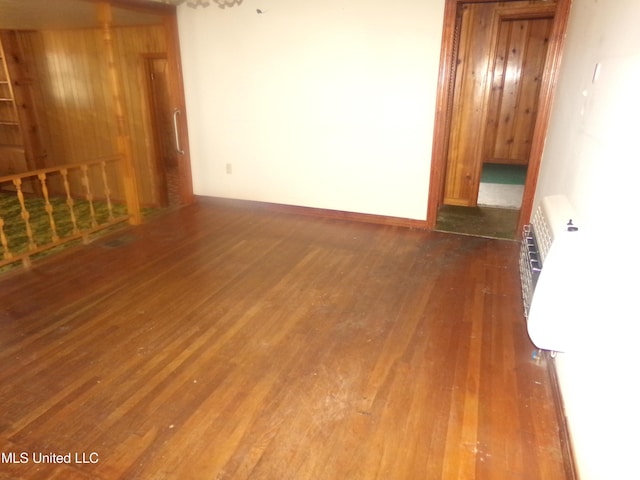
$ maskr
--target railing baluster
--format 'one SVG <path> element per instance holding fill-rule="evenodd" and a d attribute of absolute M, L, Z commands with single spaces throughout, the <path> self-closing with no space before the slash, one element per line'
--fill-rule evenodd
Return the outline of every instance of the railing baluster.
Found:
<path fill-rule="evenodd" d="M 85 188 L 86 195 L 86 199 L 89 205 L 91 220 L 91 225 L 93 229 L 98 225 L 96 219 L 95 211 L 93 203 L 93 196 L 88 175 L 88 167 L 86 164 L 82 164 L 81 169 L 83 175 L 82 182 Z"/>
<path fill-rule="evenodd" d="M 111 199 L 111 192 L 109 187 L 107 174 L 106 169 L 106 162 L 102 160 L 101 165 L 101 169 L 104 188 L 104 192 L 108 210 L 108 216 L 109 220 L 114 220 L 113 209 Z"/>
<path fill-rule="evenodd" d="M 46 173 L 40 172 L 38 176 L 41 185 L 43 197 L 45 201 L 45 209 L 47 213 L 49 218 L 49 222 L 51 230 L 51 237 L 53 242 L 57 242 L 59 239 L 53 214 L 53 207 L 50 202 L 48 188 L 46 182 Z"/>
<path fill-rule="evenodd" d="M 21 260 L 26 269 L 30 266 L 32 256 L 52 248 L 81 238 L 86 242 L 91 234 L 106 229 L 118 223 L 124 223 L 131 219 L 127 213 L 118 213 L 118 202 L 113 199 L 110 171 L 110 165 L 118 166 L 122 161 L 122 157 L 114 156 L 77 164 L 69 164 L 0 177 L 0 185 L 11 185 L 11 189 L 3 188 L 0 193 L 3 211 L 0 217 L 0 268 Z M 31 198 L 28 193 L 27 185 L 37 186 L 38 195 Z M 81 208 L 85 200 L 88 204 L 88 209 Z M 97 191 L 101 193 L 98 201 L 95 196 Z M 76 174 L 80 176 L 80 182 L 76 182 Z M 67 207 L 69 218 L 65 217 Z M 5 213 L 3 205 L 8 205 Z M 60 174 L 60 183 L 56 178 Z M 102 189 L 105 197 L 103 202 Z M 11 216 L 8 212 L 16 213 Z"/>
<path fill-rule="evenodd" d="M 4 231 L 4 227 L 5 221 L 1 216 L 0 218 L 0 242 L 3 248 L 3 258 L 6 260 L 12 259 L 13 255 L 10 250 L 8 245 L 8 241 Z"/>
<path fill-rule="evenodd" d="M 17 191 L 16 193 L 21 207 L 21 216 L 24 221 L 26 231 L 28 239 L 28 246 L 29 250 L 36 250 L 37 246 L 34 240 L 33 234 L 29 219 L 30 218 L 30 214 L 26 207 L 24 196 L 22 189 L 22 180 L 19 178 L 12 180 Z"/>
<path fill-rule="evenodd" d="M 74 201 L 71 195 L 71 193 L 68 178 L 68 169 L 64 168 L 60 170 L 60 171 L 63 178 L 63 182 L 65 190 L 66 196 L 66 203 L 69 209 L 70 217 L 72 224 L 72 230 L 73 234 L 78 234 L 79 232 L 77 221 L 74 210 Z"/>

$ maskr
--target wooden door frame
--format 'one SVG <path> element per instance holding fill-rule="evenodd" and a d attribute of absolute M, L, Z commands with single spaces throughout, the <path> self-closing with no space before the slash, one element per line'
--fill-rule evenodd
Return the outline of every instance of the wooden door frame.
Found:
<path fill-rule="evenodd" d="M 457 29 L 457 13 L 462 4 L 477 3 L 500 3 L 496 0 L 445 0 L 444 20 L 441 50 L 433 141 L 427 217 L 427 228 L 433 229 L 436 225 L 438 210 L 443 202 L 444 188 L 452 111 L 453 89 L 455 80 Z M 542 154 L 551 112 L 552 103 L 559 72 L 570 8 L 572 0 L 558 0 L 541 85 L 537 116 L 532 139 L 530 158 L 516 234 L 530 219 Z M 519 0 L 502 0 L 506 2 Z"/>
<path fill-rule="evenodd" d="M 162 156 L 163 151 L 160 139 L 160 128 L 158 124 L 158 117 L 159 113 L 156 107 L 155 98 L 155 88 L 154 83 L 151 77 L 153 73 L 152 63 L 159 60 L 164 60 L 168 64 L 168 59 L 166 53 L 156 53 L 142 54 L 144 69 L 147 103 L 147 111 L 149 118 L 149 123 L 152 136 L 152 142 L 153 148 L 152 155 L 154 163 L 156 175 L 156 193 L 161 207 L 165 207 L 169 205 L 169 199 L 166 170 Z"/>
<path fill-rule="evenodd" d="M 193 190 L 192 176 L 187 121 L 186 102 L 184 94 L 184 88 L 176 11 L 174 6 L 172 14 L 164 16 L 164 23 L 167 39 L 168 81 L 169 95 L 173 111 L 180 114 L 176 115 L 177 131 L 176 135 L 179 140 L 180 145 L 175 147 L 179 151 L 177 156 L 178 160 L 178 172 L 180 179 L 180 197 L 182 205 L 188 205 L 196 202 Z"/>

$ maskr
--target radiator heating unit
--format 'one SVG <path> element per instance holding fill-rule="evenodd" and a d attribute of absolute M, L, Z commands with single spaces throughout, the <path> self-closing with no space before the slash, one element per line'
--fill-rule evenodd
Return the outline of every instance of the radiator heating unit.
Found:
<path fill-rule="evenodd" d="M 554 352 L 566 352 L 570 347 L 573 337 L 576 319 L 573 313 L 575 302 L 580 302 L 580 284 L 582 280 L 584 259 L 580 254 L 580 235 L 576 222 L 575 212 L 567 198 L 562 195 L 544 197 L 534 214 L 531 223 L 524 227 L 520 255 L 520 272 L 524 310 L 528 335 L 537 348 Z"/>

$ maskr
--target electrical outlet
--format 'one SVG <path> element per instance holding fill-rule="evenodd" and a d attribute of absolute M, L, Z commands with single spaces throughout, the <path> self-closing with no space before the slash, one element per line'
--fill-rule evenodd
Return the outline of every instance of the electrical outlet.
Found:
<path fill-rule="evenodd" d="M 232 165 L 231 163 L 227 163 L 226 166 L 226 174 L 232 174 Z"/>

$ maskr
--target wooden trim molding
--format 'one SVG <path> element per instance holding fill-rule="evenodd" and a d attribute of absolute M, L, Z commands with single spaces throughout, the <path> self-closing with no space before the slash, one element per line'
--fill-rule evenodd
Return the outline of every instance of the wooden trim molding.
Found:
<path fill-rule="evenodd" d="M 431 229 L 435 228 L 436 224 L 438 209 L 442 202 L 446 169 L 446 161 L 450 123 L 451 104 L 453 97 L 453 89 L 454 73 L 453 68 L 457 34 L 456 30 L 458 24 L 456 20 L 459 0 L 447 0 L 445 4 L 444 19 L 440 60 L 438 85 L 436 101 L 436 114 L 432 146 L 432 159 L 428 202 L 427 225 Z"/>
<path fill-rule="evenodd" d="M 550 383 L 556 406 L 557 415 L 557 420 L 559 431 L 560 442 L 562 449 L 562 455 L 564 463 L 564 467 L 567 480 L 579 480 L 575 463 L 575 459 L 572 447 L 567 420 L 565 414 L 564 403 L 560 389 L 557 374 L 555 362 L 546 351 L 545 356 Z"/>
<path fill-rule="evenodd" d="M 236 199 L 231 199 L 219 197 L 196 196 L 194 201 L 204 204 L 215 204 L 240 207 L 271 212 L 310 216 L 321 218 L 382 225 L 414 229 L 427 229 L 425 220 L 419 220 L 388 216 L 334 210 L 257 201 Z"/>
<path fill-rule="evenodd" d="M 176 7 L 172 5 L 154 1 L 142 0 L 85 0 L 95 2 L 93 3 L 105 2 L 116 8 L 121 8 L 144 13 L 159 14 L 163 15 L 166 14 L 170 15 L 176 13 Z"/>
<path fill-rule="evenodd" d="M 178 30 L 177 17 L 174 10 L 172 14 L 164 16 L 164 24 L 167 37 L 167 53 L 169 64 L 169 92 L 173 108 L 181 113 L 178 117 L 178 131 L 183 153 L 178 156 L 178 165 L 180 181 L 180 195 L 182 204 L 187 205 L 195 202 L 193 191 L 192 179 L 191 160 L 189 145 L 189 137 L 187 125 L 187 119 L 186 102 L 184 94 L 184 86 L 181 57 L 179 45 L 179 35 Z"/>

